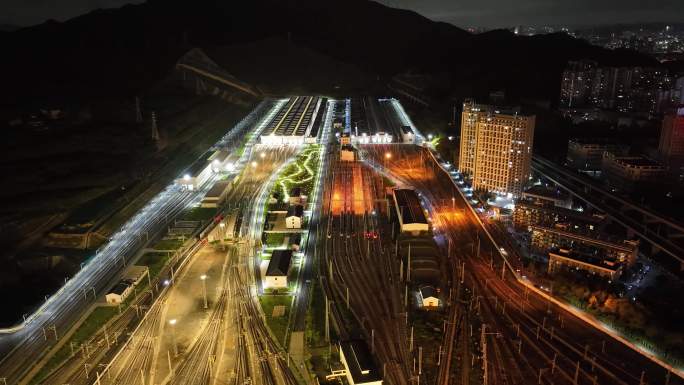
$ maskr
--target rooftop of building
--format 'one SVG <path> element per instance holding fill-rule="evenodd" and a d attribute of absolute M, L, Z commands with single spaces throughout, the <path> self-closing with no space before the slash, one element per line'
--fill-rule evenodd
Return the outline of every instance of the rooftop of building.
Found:
<path fill-rule="evenodd" d="M 112 294 L 121 295 L 128 289 L 129 285 L 129 284 L 123 281 L 120 281 L 110 290 L 108 294 Z"/>
<path fill-rule="evenodd" d="M 216 162 L 222 163 L 230 156 L 230 152 L 229 152 L 225 150 L 219 150 L 215 152 L 207 159 L 209 160 L 213 162 L 214 161 L 218 161 Z"/>
<path fill-rule="evenodd" d="M 529 188 L 522 193 L 523 197 L 529 196 L 530 197 L 538 197 L 555 200 L 565 200 L 569 199 L 569 195 L 558 188 L 550 188 L 540 184 L 541 185 L 534 185 Z"/>
<path fill-rule="evenodd" d="M 304 216 L 303 215 L 303 206 L 301 205 L 290 205 L 288 208 L 287 213 L 287 217 L 295 216 L 300 217 Z"/>
<path fill-rule="evenodd" d="M 560 228 L 556 228 L 532 225 L 530 227 L 534 230 L 548 233 L 552 233 L 562 238 L 569 239 L 577 242 L 575 244 L 583 244 L 587 247 L 596 248 L 607 248 L 626 253 L 631 253 L 638 249 L 638 241 L 621 240 L 601 234 L 601 238 L 595 235 L 589 236 L 582 234 L 576 233 Z"/>
<path fill-rule="evenodd" d="M 419 289 L 420 295 L 421 293 L 422 298 L 427 298 L 432 297 L 437 298 L 438 294 L 437 290 L 434 286 L 430 285 L 424 285 L 426 286 L 421 286 Z"/>
<path fill-rule="evenodd" d="M 221 196 L 231 183 L 230 181 L 217 181 L 211 188 L 204 197 L 208 198 L 217 198 Z"/>
<path fill-rule="evenodd" d="M 619 163 L 628 167 L 633 167 L 638 168 L 642 167 L 657 168 L 665 168 L 661 164 L 654 160 L 641 156 L 614 156 L 613 158 L 615 162 Z"/>
<path fill-rule="evenodd" d="M 382 376 L 373 358 L 366 342 L 360 339 L 354 340 L 344 341 L 340 343 L 340 347 L 344 356 L 348 367 L 349 373 L 353 380 L 354 384 L 360 384 L 374 382 L 382 380 Z"/>
<path fill-rule="evenodd" d="M 211 151 L 207 151 L 201 156 L 186 170 L 185 174 L 192 176 L 190 177 L 195 177 L 201 173 L 208 165 L 209 159 L 214 153 Z"/>
<path fill-rule="evenodd" d="M 148 271 L 148 266 L 132 265 L 126 271 L 123 275 L 122 279 L 127 280 L 131 280 L 135 282 L 139 281 Z"/>
<path fill-rule="evenodd" d="M 463 107 L 463 111 L 466 112 L 470 111 L 473 112 L 486 112 L 491 114 L 500 115 L 512 116 L 527 117 L 531 117 L 536 115 L 529 113 L 522 110 L 521 106 L 511 106 L 495 105 L 479 103 L 471 99 L 464 101 Z"/>
<path fill-rule="evenodd" d="M 393 193 L 402 216 L 402 223 L 414 223 L 427 224 L 427 220 L 418 196 L 414 189 L 394 189 Z"/>
<path fill-rule="evenodd" d="M 267 268 L 266 276 L 287 276 L 291 262 L 292 256 L 292 250 L 286 249 L 278 249 L 273 251 L 272 255 Z"/>
<path fill-rule="evenodd" d="M 571 249 L 555 248 L 549 250 L 549 256 L 555 256 L 573 260 L 608 270 L 617 271 L 623 264 L 623 263 L 614 258 L 601 255 L 592 255 Z"/>
<path fill-rule="evenodd" d="M 572 138 L 567 142 L 574 143 L 580 145 L 587 146 L 591 145 L 600 146 L 618 146 L 620 145 L 613 140 L 608 138 Z"/>
<path fill-rule="evenodd" d="M 602 222 L 605 218 L 604 216 L 590 214 L 563 207 L 546 205 L 544 206 L 536 204 L 530 200 L 522 199 L 516 201 L 516 210 L 521 210 L 525 209 L 530 210 L 535 210 L 546 213 L 560 215 L 581 221 L 583 222 L 598 223 Z"/>

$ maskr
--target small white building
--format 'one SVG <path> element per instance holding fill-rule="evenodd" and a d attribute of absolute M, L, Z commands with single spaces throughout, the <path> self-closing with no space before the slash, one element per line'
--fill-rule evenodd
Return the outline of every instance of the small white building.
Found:
<path fill-rule="evenodd" d="M 426 217 L 425 212 L 420 202 L 420 199 L 415 191 L 411 189 L 403 189 L 395 188 L 393 191 L 393 201 L 401 232 L 407 232 L 416 235 L 430 231 L 430 227 Z"/>
<path fill-rule="evenodd" d="M 285 219 L 286 223 L 286 229 L 302 229 L 303 211 L 303 206 L 299 205 L 290 205 L 288 208 L 287 214 Z"/>
<path fill-rule="evenodd" d="M 283 249 L 274 250 L 268 265 L 265 276 L 265 279 L 263 283 L 264 288 L 287 288 L 288 284 L 287 278 L 293 254 L 292 250 Z"/>
<path fill-rule="evenodd" d="M 194 191 L 203 185 L 213 174 L 211 162 L 208 160 L 213 156 L 213 152 L 207 152 L 190 166 L 183 174 L 181 177 L 176 180 L 176 183 L 189 190 Z"/>
<path fill-rule="evenodd" d="M 438 308 L 440 303 L 438 290 L 435 287 L 428 285 L 419 288 L 419 297 L 421 302 L 420 306 L 426 310 L 434 309 Z"/>
<path fill-rule="evenodd" d="M 145 276 L 149 274 L 149 270 L 147 266 L 134 266 L 129 267 L 124 273 L 121 280 L 105 295 L 106 302 L 112 304 L 119 304 L 123 302 L 139 283 L 143 280 Z"/>
<path fill-rule="evenodd" d="M 132 290 L 132 286 L 123 281 L 119 281 L 105 296 L 107 303 L 112 304 L 121 304 L 128 296 Z"/>
<path fill-rule="evenodd" d="M 340 160 L 342 161 L 346 161 L 351 162 L 355 161 L 355 153 L 353 147 L 350 145 L 343 145 L 340 151 Z"/>

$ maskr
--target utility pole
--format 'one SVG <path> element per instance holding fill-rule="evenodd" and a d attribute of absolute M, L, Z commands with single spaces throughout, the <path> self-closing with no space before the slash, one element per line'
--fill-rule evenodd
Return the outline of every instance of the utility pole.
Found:
<path fill-rule="evenodd" d="M 325 298 L 325 340 L 329 342 L 330 340 L 329 319 L 329 311 L 330 305 L 327 296 Z"/>
<path fill-rule="evenodd" d="M 408 248 L 407 267 L 407 281 L 410 282 L 411 280 L 411 243 L 409 242 Z"/>
<path fill-rule="evenodd" d="M 207 309 L 208 307 L 207 295 L 206 282 L 207 276 L 203 274 L 200 278 L 202 282 L 203 295 L 203 299 L 204 309 Z"/>
<path fill-rule="evenodd" d="M 175 375 L 174 371 L 172 366 L 171 359 L 170 351 L 168 349 L 167 352 L 167 360 L 168 364 L 169 372 L 172 376 Z"/>
<path fill-rule="evenodd" d="M 418 358 L 418 374 L 421 375 L 422 373 L 422 347 L 421 345 L 418 349 L 419 353 Z"/>
<path fill-rule="evenodd" d="M 410 334 L 410 338 L 409 351 L 413 351 L 414 332 L 414 330 L 413 325 L 412 327 L 411 325 Z"/>
<path fill-rule="evenodd" d="M 168 321 L 171 326 L 171 329 L 172 341 L 174 352 L 174 357 L 178 355 L 178 347 L 176 337 L 175 325 L 177 321 L 176 319 L 172 319 Z"/>
<path fill-rule="evenodd" d="M 483 371 L 483 385 L 488 385 L 487 361 L 487 352 L 486 339 L 485 334 L 486 336 L 486 329 L 487 325 L 486 324 L 482 324 L 481 331 L 481 337 L 482 355 L 483 365 L 482 363 Z"/>
<path fill-rule="evenodd" d="M 157 122 L 156 112 L 152 110 L 151 117 L 151 139 L 157 142 L 160 138 Z"/>
<path fill-rule="evenodd" d="M 349 293 L 349 288 L 347 285 L 346 290 L 346 306 L 348 310 L 350 306 L 349 303 L 350 296 Z"/>

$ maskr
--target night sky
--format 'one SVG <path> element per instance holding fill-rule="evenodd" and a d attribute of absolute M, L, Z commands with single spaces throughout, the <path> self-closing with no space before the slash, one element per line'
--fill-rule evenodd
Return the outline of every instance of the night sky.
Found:
<path fill-rule="evenodd" d="M 432 19 L 445 21 L 461 27 L 507 27 L 517 25 L 581 25 L 660 21 L 667 22 L 684 22 L 684 1 L 678 0 L 488 0 L 379 0 L 384 4 L 396 7 L 414 10 Z M 24 26 L 39 23 L 49 18 L 64 20 L 98 8 L 117 7 L 133 1 L 119 0 L 1 0 L 0 5 L 0 24 L 8 24 Z"/>

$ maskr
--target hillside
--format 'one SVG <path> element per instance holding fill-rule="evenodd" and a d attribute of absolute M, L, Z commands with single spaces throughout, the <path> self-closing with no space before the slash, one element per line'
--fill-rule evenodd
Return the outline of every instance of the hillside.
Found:
<path fill-rule="evenodd" d="M 324 2 L 312 0 L 255 0 L 247 2 L 226 2 L 215 0 L 151 0 L 146 3 L 109 10 L 98 10 L 63 23 L 53 22 L 0 35 L 7 59 L 0 63 L 0 79 L 5 90 L 0 101 L 16 105 L 46 100 L 45 94 L 58 97 L 96 97 L 108 95 L 129 96 L 138 93 L 165 76 L 177 59 L 190 48 L 235 47 L 235 56 L 224 61 L 234 63 L 236 77 L 244 76 L 258 84 L 270 83 L 272 71 L 264 67 L 261 80 L 253 65 L 295 56 L 288 52 L 287 37 L 307 54 L 307 71 L 285 73 L 301 83 L 293 88 L 307 88 L 309 83 L 328 76 L 331 63 L 346 63 L 341 70 L 357 69 L 382 80 L 405 70 L 450 74 L 449 87 L 461 89 L 463 93 L 485 94 L 491 89 L 505 88 L 510 95 L 555 99 L 561 68 L 568 59 L 588 57 L 604 62 L 653 63 L 637 53 L 607 51 L 563 35 L 517 37 L 505 31 L 493 31 L 479 35 L 472 35 L 451 25 L 432 21 L 410 11 L 393 9 L 368 0 L 332 0 Z"/>

